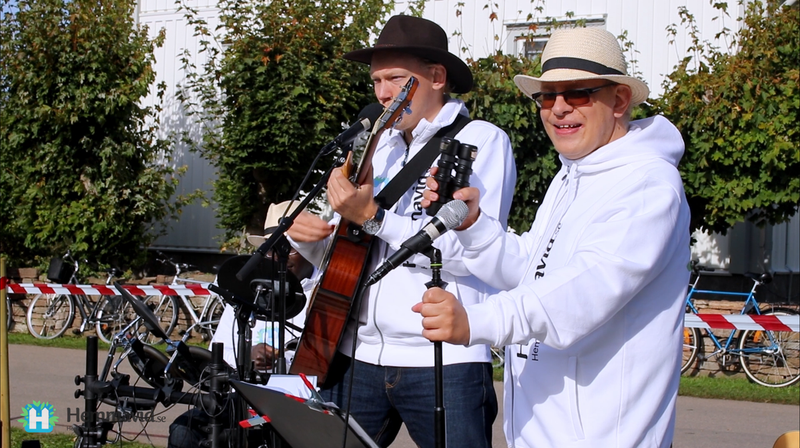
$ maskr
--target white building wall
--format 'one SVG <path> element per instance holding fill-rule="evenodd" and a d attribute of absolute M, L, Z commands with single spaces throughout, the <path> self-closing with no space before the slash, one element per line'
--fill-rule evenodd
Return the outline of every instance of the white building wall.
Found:
<path fill-rule="evenodd" d="M 188 194 L 200 189 L 209 200 L 212 192 L 211 184 L 217 176 L 216 169 L 197 154 L 190 152 L 186 144 L 180 143 L 179 134 L 185 130 L 197 142 L 201 137 L 197 120 L 187 116 L 176 97 L 178 85 L 185 83 L 187 73 L 182 67 L 181 55 L 187 50 L 193 55 L 198 55 L 200 48 L 200 38 L 194 35 L 194 27 L 187 23 L 183 13 L 178 13 L 174 0 L 140 0 L 137 17 L 140 24 L 148 26 L 150 36 L 154 37 L 163 29 L 166 33 L 166 38 L 163 46 L 155 50 L 156 64 L 156 84 L 164 82 L 167 87 L 163 100 L 163 110 L 161 114 L 161 125 L 162 137 L 169 137 L 178 141 L 174 155 L 173 165 L 177 167 L 184 166 L 188 167 L 179 184 L 178 194 Z M 167 234 L 156 241 L 152 247 L 160 249 L 219 253 L 221 229 L 216 228 L 215 203 L 206 208 L 196 201 L 184 209 L 178 220 L 170 223 Z M 214 29 L 218 23 L 218 10 L 215 2 L 207 0 L 195 0 L 187 3 L 208 23 L 209 29 Z M 193 62 L 198 68 L 202 68 L 203 60 L 199 58 Z M 155 104 L 156 98 L 152 94 L 148 99 L 149 104 Z"/>

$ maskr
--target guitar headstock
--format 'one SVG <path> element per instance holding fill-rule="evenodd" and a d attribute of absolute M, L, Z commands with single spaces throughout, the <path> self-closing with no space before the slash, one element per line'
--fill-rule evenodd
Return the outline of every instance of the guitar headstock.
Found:
<path fill-rule="evenodd" d="M 409 107 L 419 84 L 418 80 L 413 75 L 401 89 L 397 96 L 389 106 L 385 108 L 375 123 L 370 134 L 368 142 L 366 146 L 370 146 L 370 143 L 380 130 L 393 127 L 402 119 L 403 114 L 411 112 Z M 350 152 L 342 168 L 345 175 L 353 182 L 360 183 L 364 179 L 356 179 L 353 168 L 356 162 L 354 159 L 354 152 Z M 363 174 L 361 167 L 363 163 L 363 159 L 357 161 L 359 173 Z"/>
<path fill-rule="evenodd" d="M 412 76 L 401 90 L 397 96 L 389 106 L 383 112 L 376 122 L 372 130 L 373 135 L 383 129 L 393 127 L 401 120 L 404 113 L 406 113 L 419 84 L 418 80 Z"/>

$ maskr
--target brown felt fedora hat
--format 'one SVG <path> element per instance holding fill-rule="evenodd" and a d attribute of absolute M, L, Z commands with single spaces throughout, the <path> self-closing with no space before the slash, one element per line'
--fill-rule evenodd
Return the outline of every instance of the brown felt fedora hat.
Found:
<path fill-rule="evenodd" d="M 389 19 L 380 34 L 375 45 L 369 48 L 348 52 L 343 57 L 349 60 L 370 64 L 373 55 L 376 51 L 391 50 L 411 54 L 441 64 L 446 68 L 449 79 L 453 86 L 453 93 L 468 93 L 473 87 L 473 76 L 468 66 L 458 57 L 448 51 L 448 40 L 445 32 L 437 23 L 421 18 L 403 15 L 396 15 Z"/>
<path fill-rule="evenodd" d="M 602 79 L 629 86 L 632 91 L 632 102 L 634 106 L 645 101 L 649 94 L 649 89 L 643 81 L 637 78 L 628 76 L 626 63 L 623 52 L 616 37 L 611 33 L 601 28 L 583 28 L 560 29 L 553 32 L 542 53 L 542 74 L 539 78 L 525 75 L 516 75 L 514 80 L 519 89 L 529 97 L 542 91 L 542 83 L 553 82 Z"/>

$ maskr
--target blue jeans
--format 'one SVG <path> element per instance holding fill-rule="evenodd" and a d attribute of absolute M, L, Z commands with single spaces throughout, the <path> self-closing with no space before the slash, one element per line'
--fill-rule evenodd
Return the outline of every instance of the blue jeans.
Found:
<path fill-rule="evenodd" d="M 415 444 L 422 448 L 433 448 L 435 444 L 434 410 L 435 402 L 435 380 L 433 367 L 384 367 L 356 361 L 352 396 L 351 417 L 382 447 L 387 447 L 393 442 L 403 422 Z M 445 413 L 447 447 L 459 448 L 491 448 L 492 436 L 492 426 L 498 410 L 490 363 L 464 363 L 443 366 L 443 393 Z M 322 399 L 335 402 L 344 412 L 347 405 L 347 396 L 351 367 L 350 358 L 338 352 L 331 366 L 326 383 L 321 390 Z"/>

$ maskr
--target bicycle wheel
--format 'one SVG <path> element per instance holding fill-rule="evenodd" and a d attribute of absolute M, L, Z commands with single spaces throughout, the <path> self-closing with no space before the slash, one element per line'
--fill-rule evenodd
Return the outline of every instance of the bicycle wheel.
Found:
<path fill-rule="evenodd" d="M 493 346 L 490 348 L 492 357 L 492 367 L 495 368 L 503 367 L 504 365 L 505 356 L 504 347 L 497 348 Z"/>
<path fill-rule="evenodd" d="M 205 315 L 200 317 L 201 321 L 204 322 L 203 328 L 201 328 L 203 340 L 210 341 L 213 337 L 222 315 L 225 307 L 225 302 L 218 296 L 214 296 L 213 301 L 208 308 Z"/>
<path fill-rule="evenodd" d="M 36 338 L 45 339 L 52 339 L 63 335 L 71 323 L 75 312 L 75 304 L 71 297 L 66 295 L 38 294 L 31 302 L 28 308 L 26 321 L 29 332 Z"/>
<path fill-rule="evenodd" d="M 147 296 L 144 300 L 146 306 L 151 310 L 158 320 L 160 326 L 168 337 L 177 325 L 178 317 L 177 296 Z M 163 342 L 163 339 L 157 337 L 150 333 L 141 321 L 136 330 L 139 340 L 148 345 L 155 345 Z"/>
<path fill-rule="evenodd" d="M 697 328 L 684 327 L 683 332 L 683 351 L 682 364 L 680 372 L 682 374 L 688 370 L 695 362 L 702 339 L 700 332 Z"/>
<path fill-rule="evenodd" d="M 739 343 L 741 365 L 745 373 L 753 382 L 768 387 L 782 387 L 791 385 L 800 381 L 800 333 L 790 332 L 755 330 L 747 330 L 742 332 Z M 777 309 L 768 314 L 783 315 L 792 315 L 797 314 L 790 310 Z"/>
<path fill-rule="evenodd" d="M 95 318 L 97 336 L 106 343 L 110 343 L 114 336 L 137 317 L 132 308 L 125 302 L 123 297 L 119 295 L 113 296 L 102 296 L 98 308 Z"/>

